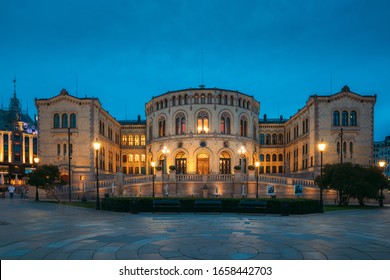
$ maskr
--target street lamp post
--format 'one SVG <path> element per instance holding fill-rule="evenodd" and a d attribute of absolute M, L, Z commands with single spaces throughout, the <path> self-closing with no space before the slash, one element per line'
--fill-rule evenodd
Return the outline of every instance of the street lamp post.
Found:
<path fill-rule="evenodd" d="M 101 144 L 99 144 L 101 143 L 96 141 L 96 142 L 93 143 L 94 150 L 96 151 L 96 193 L 96 210 L 100 210 L 100 205 L 99 188 L 99 162 L 98 155 Z"/>
<path fill-rule="evenodd" d="M 36 186 L 35 200 L 38 201 L 39 201 L 38 188 L 38 186 Z M 37 157 L 34 158 L 35 167 L 36 169 L 39 162 L 39 158 Z"/>
<path fill-rule="evenodd" d="M 152 161 L 151 163 L 152 169 L 152 196 L 154 199 L 155 195 L 155 170 L 156 162 Z"/>
<path fill-rule="evenodd" d="M 259 170 L 260 162 L 258 161 L 255 162 L 256 172 L 256 199 L 260 198 L 259 197 L 258 183 L 259 177 Z"/>
<path fill-rule="evenodd" d="M 319 208 L 319 212 L 322 213 L 324 212 L 323 207 L 323 153 L 326 147 L 326 145 L 321 139 L 321 141 L 318 145 L 318 147 L 320 151 L 320 197 Z"/>
<path fill-rule="evenodd" d="M 381 190 L 379 202 L 379 206 L 382 207 L 384 206 L 383 201 L 383 185 L 381 185 L 380 192 Z M 386 162 L 387 161 L 381 160 L 379 161 L 378 162 L 379 167 L 383 170 L 383 173 L 385 168 Z"/>
<path fill-rule="evenodd" d="M 167 174 L 167 155 L 169 152 L 169 151 L 165 145 L 162 150 L 162 152 L 164 155 L 164 174 Z"/>
<path fill-rule="evenodd" d="M 245 157 L 245 153 L 246 151 L 244 146 L 241 146 L 239 150 L 238 151 L 239 155 L 240 153 L 240 163 L 241 171 L 242 169 L 244 173 L 246 173 L 243 167 L 243 160 Z"/>

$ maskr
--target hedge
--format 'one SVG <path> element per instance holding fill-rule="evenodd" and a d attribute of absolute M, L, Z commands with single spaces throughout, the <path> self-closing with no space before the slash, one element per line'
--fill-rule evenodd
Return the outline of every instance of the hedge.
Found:
<path fill-rule="evenodd" d="M 317 213 L 319 209 L 319 200 L 299 199 L 281 199 L 271 198 L 269 199 L 260 199 L 267 201 L 267 213 L 272 214 L 279 214 L 284 211 L 286 211 L 286 206 L 290 214 L 304 214 Z M 138 197 L 108 197 L 102 199 L 101 204 L 103 210 L 119 212 L 131 212 L 132 207 L 136 207 L 137 212 L 153 212 L 153 198 L 149 197 L 142 198 Z M 225 199 L 221 199 L 222 203 L 222 212 L 231 213 L 237 213 L 237 209 L 238 203 L 243 199 L 237 198 L 227 198 Z M 194 201 L 200 199 L 190 198 L 179 198 L 182 206 L 178 212 L 194 212 Z M 171 198 L 157 198 L 160 199 L 173 199 Z"/>

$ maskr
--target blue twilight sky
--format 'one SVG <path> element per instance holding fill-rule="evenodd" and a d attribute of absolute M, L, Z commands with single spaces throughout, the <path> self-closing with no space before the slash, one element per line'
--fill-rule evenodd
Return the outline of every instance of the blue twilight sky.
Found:
<path fill-rule="evenodd" d="M 30 116 L 35 114 L 34 98 L 47 98 L 58 94 L 63 87 L 71 94 L 80 97 L 98 97 L 106 110 L 118 120 L 135 119 L 139 113 L 145 119 L 144 106 L 151 98 L 169 91 L 198 87 L 202 82 L 202 52 L 203 56 L 203 82 L 206 86 L 237 90 L 253 96 L 261 102 L 261 116 L 266 113 L 270 119 L 282 115 L 288 118 L 304 105 L 310 94 L 335 94 L 346 84 L 353 92 L 370 95 L 378 94 L 375 110 L 375 140 L 383 140 L 386 135 L 390 135 L 390 124 L 387 109 L 390 102 L 390 0 L 336 0 L 324 1 L 306 0 L 124 0 L 0 0 L 0 92 L 1 102 L 6 108 L 12 95 L 14 74 L 17 80 L 17 95 L 22 101 L 23 109 L 29 109 Z"/>

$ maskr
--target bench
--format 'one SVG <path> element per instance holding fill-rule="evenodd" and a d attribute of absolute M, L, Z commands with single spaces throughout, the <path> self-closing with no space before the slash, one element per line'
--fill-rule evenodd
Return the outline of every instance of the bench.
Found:
<path fill-rule="evenodd" d="M 238 205 L 237 208 L 237 209 L 239 213 L 246 212 L 255 213 L 259 213 L 259 210 L 263 210 L 262 211 L 264 215 L 266 214 L 267 202 L 268 201 L 258 200 L 241 200 Z"/>
<path fill-rule="evenodd" d="M 153 214 L 157 210 L 174 211 L 178 211 L 181 207 L 181 202 L 177 199 L 162 199 L 160 200 L 153 200 Z"/>
<path fill-rule="evenodd" d="M 222 212 L 222 204 L 221 200 L 195 200 L 194 205 L 194 211 L 197 212 L 218 212 L 216 211 Z"/>

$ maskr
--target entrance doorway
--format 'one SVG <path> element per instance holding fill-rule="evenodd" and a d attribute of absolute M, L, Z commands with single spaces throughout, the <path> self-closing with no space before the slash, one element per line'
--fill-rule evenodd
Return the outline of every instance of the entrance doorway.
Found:
<path fill-rule="evenodd" d="M 180 152 L 182 153 L 177 154 L 175 161 L 176 171 L 179 174 L 186 174 L 187 172 L 187 160 L 184 153 Z"/>
<path fill-rule="evenodd" d="M 209 159 L 208 155 L 204 154 L 199 154 L 197 158 L 197 174 L 209 174 Z"/>
<path fill-rule="evenodd" d="M 219 170 L 220 174 L 231 174 L 231 160 L 230 155 L 226 152 L 222 152 L 220 156 L 220 162 L 219 160 L 220 165 L 219 166 Z"/>

